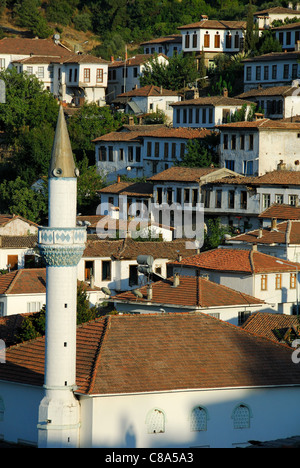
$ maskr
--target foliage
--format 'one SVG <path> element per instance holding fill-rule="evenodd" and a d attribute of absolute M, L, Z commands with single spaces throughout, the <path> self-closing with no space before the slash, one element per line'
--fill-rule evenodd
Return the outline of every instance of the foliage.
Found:
<path fill-rule="evenodd" d="M 99 203 L 99 197 L 97 194 L 97 190 L 100 190 L 104 185 L 105 178 L 100 176 L 97 172 L 96 166 L 89 166 L 88 159 L 86 154 L 83 159 L 77 163 L 78 168 L 80 173 L 77 183 L 77 206 L 78 212 L 88 214 L 95 213 L 97 207 Z"/>
<path fill-rule="evenodd" d="M 221 225 L 220 219 L 218 218 L 216 219 L 209 219 L 207 223 L 207 230 L 204 235 L 204 239 L 203 250 L 209 250 L 217 248 L 217 247 L 223 243 L 225 234 L 230 234 L 230 230 L 228 227 Z"/>
<path fill-rule="evenodd" d="M 90 304 L 87 295 L 86 289 L 82 283 L 81 283 L 79 287 L 77 289 L 77 325 L 84 323 L 90 320 L 92 320 L 98 317 L 99 316 L 98 312 L 98 308 L 95 306 L 90 307 Z"/>
<path fill-rule="evenodd" d="M 120 57 L 125 58 L 125 49 L 126 45 L 124 39 L 120 34 L 114 33 L 108 33 L 102 43 L 102 44 L 97 46 L 92 50 L 92 54 L 100 57 L 106 60 L 111 60 L 111 57 L 117 58 Z"/>
<path fill-rule="evenodd" d="M 266 54 L 272 52 L 282 52 L 282 47 L 280 43 L 276 38 L 274 32 L 269 30 L 264 30 L 266 31 L 263 31 L 259 40 L 257 44 L 257 54 L 260 55 Z"/>
<path fill-rule="evenodd" d="M 53 34 L 53 30 L 49 27 L 47 22 L 45 18 L 40 14 L 40 0 L 23 0 L 19 3 L 16 3 L 14 11 L 17 16 L 17 23 L 19 26 L 28 28 L 34 36 L 38 36 L 40 38 L 46 38 Z"/>
<path fill-rule="evenodd" d="M 174 90 L 179 90 L 185 87 L 189 83 L 195 82 L 199 76 L 195 60 L 192 56 L 183 56 L 183 53 L 172 56 L 167 63 L 160 63 L 157 56 L 151 58 L 144 68 L 143 74 L 140 78 L 140 85 L 145 86 L 151 84 L 157 86 L 161 86 L 165 89 Z"/>
<path fill-rule="evenodd" d="M 156 111 L 149 114 L 144 117 L 144 124 L 147 125 L 161 124 L 165 124 L 167 120 L 167 116 L 166 115 L 162 110 L 158 109 Z"/>
<path fill-rule="evenodd" d="M 219 142 L 219 138 L 217 134 L 203 139 L 194 139 L 187 142 L 186 152 L 182 160 L 176 162 L 176 166 L 191 167 L 208 167 L 214 164 L 214 166 L 218 165 L 218 156 L 216 150 L 217 146 Z"/>

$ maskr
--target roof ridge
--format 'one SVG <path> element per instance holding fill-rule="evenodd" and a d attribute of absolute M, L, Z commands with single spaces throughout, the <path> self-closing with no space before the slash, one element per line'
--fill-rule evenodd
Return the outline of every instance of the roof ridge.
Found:
<path fill-rule="evenodd" d="M 23 272 L 23 269 L 19 269 L 14 272 L 10 272 L 7 274 L 12 273 L 16 273 L 13 276 L 13 277 L 11 281 L 6 289 L 4 294 L 8 294 L 8 293 L 12 288 L 14 284 L 15 284 L 18 277 L 19 275 L 20 277 L 22 270 Z"/>

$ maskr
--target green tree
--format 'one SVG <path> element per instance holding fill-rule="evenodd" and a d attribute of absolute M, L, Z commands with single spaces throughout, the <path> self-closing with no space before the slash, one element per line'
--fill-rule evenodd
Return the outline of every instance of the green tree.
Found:
<path fill-rule="evenodd" d="M 17 14 L 18 18 L 17 22 L 19 26 L 28 28 L 32 33 L 32 34 L 41 38 L 46 38 L 50 36 L 54 31 L 50 28 L 49 28 L 46 20 L 41 14 L 40 4 L 40 0 L 22 0 L 22 2 L 17 4 L 15 8 L 15 13 Z"/>
<path fill-rule="evenodd" d="M 209 219 L 207 223 L 207 229 L 204 235 L 204 239 L 203 250 L 210 250 L 216 248 L 224 242 L 224 236 L 230 233 L 230 229 L 226 226 L 222 225 L 219 218 L 215 219 Z"/>
<path fill-rule="evenodd" d="M 194 57 L 190 56 L 183 56 L 183 54 L 178 54 L 169 59 L 168 63 L 160 63 L 157 56 L 150 59 L 148 63 L 145 64 L 143 74 L 140 78 L 140 85 L 145 86 L 150 84 L 163 87 L 164 89 L 179 90 L 185 87 L 189 83 L 196 82 L 199 75 Z"/>
<path fill-rule="evenodd" d="M 97 191 L 101 189 L 105 184 L 105 178 L 97 173 L 96 166 L 90 166 L 87 156 L 85 155 L 81 162 L 80 160 L 77 165 L 79 169 L 80 175 L 77 182 L 77 200 L 78 212 L 85 214 L 90 214 L 95 213 L 100 200 Z"/>
<path fill-rule="evenodd" d="M 248 53 L 255 53 L 256 47 L 258 40 L 258 34 L 254 26 L 254 15 L 253 17 L 254 9 L 252 4 L 252 0 L 250 0 L 250 2 L 248 6 L 247 18 L 247 22 L 245 38 L 245 52 Z"/>
<path fill-rule="evenodd" d="M 218 165 L 218 156 L 216 148 L 217 148 L 219 141 L 219 136 L 217 134 L 201 139 L 195 139 L 187 141 L 186 151 L 183 159 L 176 162 L 176 165 L 180 166 L 189 167 L 208 167 L 214 164 L 214 166 Z"/>

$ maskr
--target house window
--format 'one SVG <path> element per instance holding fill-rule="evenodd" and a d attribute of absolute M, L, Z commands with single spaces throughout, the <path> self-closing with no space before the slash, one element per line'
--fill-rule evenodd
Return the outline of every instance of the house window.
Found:
<path fill-rule="evenodd" d="M 226 36 L 226 48 L 229 49 L 232 47 L 232 37 L 230 33 L 229 32 Z"/>
<path fill-rule="evenodd" d="M 261 289 L 262 291 L 266 291 L 267 289 L 267 275 L 262 275 L 261 278 Z"/>
<path fill-rule="evenodd" d="M 234 209 L 235 205 L 235 192 L 234 190 L 230 190 L 228 193 L 228 208 L 230 209 Z"/>
<path fill-rule="evenodd" d="M 192 206 L 194 206 L 195 207 L 197 203 L 198 199 L 198 190 L 196 189 L 192 189 Z"/>
<path fill-rule="evenodd" d="M 72 75 L 73 71 L 71 68 L 69 71 L 69 82 L 72 82 Z"/>
<path fill-rule="evenodd" d="M 235 161 L 233 160 L 225 160 L 225 168 L 230 170 L 233 171 L 234 171 L 235 165 Z"/>
<path fill-rule="evenodd" d="M 207 413 L 205 409 L 201 407 L 197 407 L 192 410 L 190 424 L 190 430 L 193 431 L 206 431 L 207 429 Z"/>
<path fill-rule="evenodd" d="M 4 416 L 5 408 L 3 399 L 0 396 L 0 421 L 3 421 L 4 420 Z"/>
<path fill-rule="evenodd" d="M 277 65 L 273 65 L 272 68 L 272 79 L 275 80 L 277 79 Z"/>
<path fill-rule="evenodd" d="M 122 161 L 124 160 L 124 150 L 125 149 L 121 148 L 119 150 L 119 160 Z"/>
<path fill-rule="evenodd" d="M 7 258 L 7 268 L 11 270 L 17 270 L 18 268 L 18 255 L 8 255 Z"/>
<path fill-rule="evenodd" d="M 243 311 L 242 312 L 238 312 L 238 324 L 239 326 L 243 325 L 246 321 L 251 315 L 251 312 L 247 312 Z"/>
<path fill-rule="evenodd" d="M 165 142 L 164 145 L 164 158 L 167 159 L 168 159 L 169 153 L 169 146 L 168 142 Z"/>
<path fill-rule="evenodd" d="M 39 78 L 44 78 L 44 67 L 38 67 L 38 71 L 37 76 Z"/>
<path fill-rule="evenodd" d="M 178 109 L 180 108 L 176 109 L 176 120 L 179 125 L 180 121 L 180 109 Z"/>
<path fill-rule="evenodd" d="M 27 302 L 27 311 L 28 313 L 35 312 L 39 312 L 41 309 L 41 303 L 39 302 Z"/>
<path fill-rule="evenodd" d="M 147 142 L 147 156 L 150 157 L 151 157 L 152 153 L 152 142 Z"/>
<path fill-rule="evenodd" d="M 251 81 L 252 77 L 252 68 L 253 67 L 249 66 L 247 67 L 246 68 L 246 81 Z"/>
<path fill-rule="evenodd" d="M 188 32 L 185 37 L 185 48 L 189 48 L 190 46 L 190 37 Z"/>
<path fill-rule="evenodd" d="M 297 274 L 295 273 L 291 273 L 290 276 L 290 289 L 296 289 L 297 283 Z"/>
<path fill-rule="evenodd" d="M 141 162 L 141 147 L 136 147 L 136 162 Z"/>
<path fill-rule="evenodd" d="M 172 159 L 175 159 L 176 157 L 176 143 L 172 143 Z"/>
<path fill-rule="evenodd" d="M 289 205 L 293 206 L 297 206 L 298 199 L 298 195 L 289 195 L 288 200 L 289 198 Z"/>
<path fill-rule="evenodd" d="M 288 79 L 289 77 L 289 64 L 285 64 L 284 67 L 283 73 L 283 77 L 284 79 Z"/>
<path fill-rule="evenodd" d="M 90 281 L 91 278 L 94 274 L 94 261 L 85 261 L 85 281 Z"/>
<path fill-rule="evenodd" d="M 193 108 L 190 108 L 189 111 L 189 123 L 193 123 Z"/>
<path fill-rule="evenodd" d="M 205 48 L 209 48 L 210 46 L 210 36 L 208 32 L 206 32 L 206 34 L 204 36 L 204 46 Z"/>
<path fill-rule="evenodd" d="M 0 61 L 0 69 L 4 69 L 5 67 L 5 59 L 1 58 Z"/>
<path fill-rule="evenodd" d="M 155 157 L 159 157 L 159 142 L 155 142 L 155 155 L 154 153 Z"/>
<path fill-rule="evenodd" d="M 253 134 L 250 134 L 249 137 L 249 150 L 252 151 L 254 146 L 254 138 Z"/>
<path fill-rule="evenodd" d="M 114 158 L 113 157 L 113 146 L 110 146 L 108 147 L 109 161 L 113 162 Z"/>
<path fill-rule="evenodd" d="M 177 188 L 176 193 L 176 202 L 179 204 L 181 204 L 182 200 L 182 190 L 179 188 Z"/>
<path fill-rule="evenodd" d="M 206 124 L 206 118 L 207 110 L 208 109 L 204 108 L 202 110 L 202 123 L 205 124 Z"/>
<path fill-rule="evenodd" d="M 275 289 L 277 289 L 277 290 L 282 288 L 282 275 L 280 274 L 276 274 L 275 281 Z"/>
<path fill-rule="evenodd" d="M 181 143 L 180 146 L 180 154 L 181 158 L 183 158 L 185 154 L 185 143 Z"/>
<path fill-rule="evenodd" d="M 223 139 L 223 146 L 224 150 L 227 150 L 228 148 L 228 134 L 224 134 Z"/>
<path fill-rule="evenodd" d="M 133 286 L 138 285 L 138 266 L 136 265 L 130 265 L 129 268 L 129 286 Z"/>
<path fill-rule="evenodd" d="M 297 79 L 298 75 L 298 64 L 293 64 L 292 67 L 292 79 Z"/>
<path fill-rule="evenodd" d="M 4 303 L 2 300 L 0 303 L 0 317 L 3 317 L 4 315 Z"/>
<path fill-rule="evenodd" d="M 245 191 L 241 191 L 240 198 L 240 208 L 246 210 L 247 208 L 247 192 Z"/>
<path fill-rule="evenodd" d="M 264 80 L 267 80 L 265 81 L 269 80 L 269 66 L 264 66 Z"/>
<path fill-rule="evenodd" d="M 133 69 L 133 77 L 136 78 L 138 77 L 138 69 L 139 68 L 135 67 Z"/>
<path fill-rule="evenodd" d="M 216 199 L 215 208 L 221 208 L 222 204 L 222 190 L 217 190 L 216 193 Z"/>
<path fill-rule="evenodd" d="M 193 35 L 193 48 L 197 48 L 197 35 L 195 32 Z"/>
<path fill-rule="evenodd" d="M 213 108 L 209 108 L 209 123 L 212 124 L 213 122 Z"/>
<path fill-rule="evenodd" d="M 153 409 L 153 410 L 149 412 L 146 419 L 147 431 L 150 434 L 160 433 L 164 433 L 165 431 L 165 417 L 164 412 L 158 409 Z"/>
<path fill-rule="evenodd" d="M 98 83 L 102 83 L 103 81 L 103 69 L 97 69 L 96 72 L 96 82 Z"/>
<path fill-rule="evenodd" d="M 215 48 L 220 48 L 220 35 L 217 33 L 214 37 L 214 44 Z"/>
<path fill-rule="evenodd" d="M 74 70 L 74 83 L 77 83 L 78 77 L 78 70 L 76 67 Z"/>
<path fill-rule="evenodd" d="M 236 34 L 234 38 L 234 45 L 235 49 L 239 49 L 240 42 L 239 39 L 239 34 L 237 31 Z"/>
<path fill-rule="evenodd" d="M 84 71 L 84 83 L 89 83 L 90 81 L 90 70 L 89 68 L 85 68 Z"/>
<path fill-rule="evenodd" d="M 250 412 L 248 407 L 242 404 L 238 406 L 234 409 L 233 416 L 232 415 L 234 429 L 246 429 L 250 427 Z"/>
<path fill-rule="evenodd" d="M 27 74 L 33 74 L 33 67 L 31 66 L 27 66 L 26 70 L 27 72 Z"/>
<path fill-rule="evenodd" d="M 236 149 L 236 135 L 232 135 L 231 138 L 231 149 L 234 150 Z"/>
<path fill-rule="evenodd" d="M 102 281 L 107 281 L 111 280 L 111 261 L 109 260 L 107 261 L 102 261 Z"/>
<path fill-rule="evenodd" d="M 283 204 L 284 198 L 282 194 L 275 194 L 275 203 L 279 204 Z"/>
<path fill-rule="evenodd" d="M 159 187 L 157 189 L 157 202 L 158 204 L 162 204 L 162 189 L 163 188 Z"/>
<path fill-rule="evenodd" d="M 243 135 L 241 135 L 240 140 L 240 149 L 243 150 L 245 149 L 245 136 Z"/>
<path fill-rule="evenodd" d="M 104 146 L 100 146 L 99 151 L 99 160 L 102 161 L 106 161 L 107 156 L 106 153 L 106 147 Z"/>
<path fill-rule="evenodd" d="M 270 194 L 263 194 L 262 199 L 262 204 L 263 209 L 265 209 L 269 207 L 270 205 Z"/>
<path fill-rule="evenodd" d="M 256 69 L 256 80 L 259 81 L 261 80 L 261 66 L 257 66 Z"/>

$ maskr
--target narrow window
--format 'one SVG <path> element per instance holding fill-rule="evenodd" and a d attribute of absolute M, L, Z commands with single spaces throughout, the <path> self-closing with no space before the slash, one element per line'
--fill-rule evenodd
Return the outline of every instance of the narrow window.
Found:
<path fill-rule="evenodd" d="M 161 410 L 157 409 L 153 409 L 147 416 L 146 421 L 147 429 L 148 434 L 163 433 L 165 432 L 165 418 L 164 414 Z"/>
<path fill-rule="evenodd" d="M 262 291 L 266 291 L 267 289 L 267 275 L 262 275 L 261 278 L 261 289 Z"/>
<path fill-rule="evenodd" d="M 250 412 L 248 407 L 242 404 L 235 408 L 235 409 L 233 413 L 233 419 L 234 429 L 245 429 L 250 427 Z"/>
<path fill-rule="evenodd" d="M 277 290 L 282 288 L 282 275 L 280 274 L 276 274 L 275 283 L 275 289 L 277 289 Z"/>
<path fill-rule="evenodd" d="M 191 416 L 190 425 L 190 430 L 193 431 L 206 431 L 207 429 L 207 413 L 205 409 L 201 407 L 198 407 L 193 409 Z"/>

